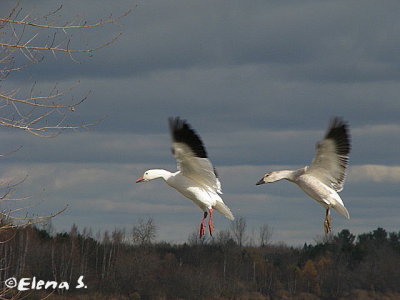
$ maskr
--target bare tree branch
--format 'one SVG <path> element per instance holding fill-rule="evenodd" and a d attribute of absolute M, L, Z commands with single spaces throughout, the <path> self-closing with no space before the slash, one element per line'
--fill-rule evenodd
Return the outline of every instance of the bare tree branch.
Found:
<path fill-rule="evenodd" d="M 75 36 L 71 33 L 82 32 L 94 33 L 92 30 L 113 24 L 130 14 L 136 6 L 127 10 L 117 17 L 112 16 L 96 21 L 91 24 L 84 20 L 75 18 L 67 20 L 64 24 L 55 24 L 49 19 L 56 19 L 64 7 L 60 6 L 35 18 L 30 14 L 20 17 L 23 11 L 18 2 L 7 15 L 0 18 L 0 126 L 22 130 L 41 137 L 54 137 L 64 130 L 85 129 L 98 123 L 99 121 L 70 125 L 66 123 L 66 119 L 81 104 L 87 99 L 87 94 L 78 101 L 73 101 L 66 99 L 79 82 L 68 88 L 59 90 L 56 85 L 50 90 L 48 95 L 41 95 L 34 92 L 37 88 L 36 81 L 31 85 L 30 93 L 26 95 L 26 89 L 6 89 L 7 79 L 14 73 L 24 71 L 29 65 L 43 62 L 46 53 L 52 53 L 55 57 L 56 53 L 67 54 L 73 62 L 79 62 L 72 54 L 90 54 L 113 43 L 123 34 L 119 33 L 104 42 L 97 42 L 97 45 L 80 47 L 74 46 Z"/>
<path fill-rule="evenodd" d="M 109 41 L 94 48 L 88 49 L 69 49 L 68 47 L 64 48 L 55 47 L 37 46 L 28 46 L 28 42 L 22 45 L 18 44 L 9 44 L 0 42 L 0 46 L 2 47 L 17 48 L 27 50 L 49 51 L 63 52 L 72 53 L 88 53 L 96 51 L 105 47 L 108 46 L 116 41 L 122 34 L 123 33 L 119 33 L 118 35 L 113 38 Z"/>
<path fill-rule="evenodd" d="M 92 28 L 101 26 L 106 24 L 113 23 L 123 18 L 130 14 L 137 5 L 135 5 L 134 8 L 129 9 L 121 15 L 114 19 L 111 15 L 107 20 L 101 20 L 93 24 L 77 25 L 72 25 L 58 26 L 46 24 L 36 24 L 31 22 L 23 21 L 19 21 L 10 19 L 10 15 L 9 18 L 0 18 L 0 22 L 11 23 L 22 25 L 25 25 L 35 27 L 53 29 L 77 29 Z M 62 5 L 58 9 L 45 16 L 47 16 L 51 15 L 62 9 Z"/>
<path fill-rule="evenodd" d="M 157 232 L 157 228 L 154 222 L 153 218 L 149 217 L 145 222 L 143 219 L 139 219 L 137 225 L 134 225 L 132 231 L 132 240 L 134 244 L 137 244 L 142 246 L 149 245 L 150 245 L 153 240 L 155 239 Z"/>
<path fill-rule="evenodd" d="M 57 216 L 64 212 L 68 207 L 68 205 L 67 204 L 64 208 L 56 212 L 46 216 L 28 217 L 29 216 L 18 217 L 12 216 L 8 213 L 2 212 L 0 212 L 0 219 L 7 219 L 11 221 L 9 224 L 0 226 L 1 230 L 9 228 L 15 228 L 37 224 L 44 223 Z M 31 208 L 32 206 L 28 207 L 26 207 L 17 209 L 12 211 L 11 213 L 13 213 L 18 210 Z"/>

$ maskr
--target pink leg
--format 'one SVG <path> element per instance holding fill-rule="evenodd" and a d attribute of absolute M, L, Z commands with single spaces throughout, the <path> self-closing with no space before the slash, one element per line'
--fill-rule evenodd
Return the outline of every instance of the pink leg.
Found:
<path fill-rule="evenodd" d="M 212 219 L 213 210 L 211 207 L 209 210 L 210 215 L 208 224 L 209 226 L 209 230 L 211 237 L 212 235 L 213 230 L 214 232 L 214 227 Z"/>
<path fill-rule="evenodd" d="M 204 215 L 200 225 L 200 229 L 199 234 L 201 239 L 204 236 L 205 232 L 205 225 L 204 223 L 207 217 L 207 212 L 204 212 Z"/>

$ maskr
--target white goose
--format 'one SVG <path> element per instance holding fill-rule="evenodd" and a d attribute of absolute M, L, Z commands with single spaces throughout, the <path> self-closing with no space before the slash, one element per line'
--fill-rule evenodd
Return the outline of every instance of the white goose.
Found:
<path fill-rule="evenodd" d="M 285 170 L 266 173 L 262 179 L 256 183 L 257 185 L 274 182 L 283 179 L 296 183 L 304 192 L 323 206 L 326 210 L 324 225 L 325 234 L 331 232 L 330 208 L 334 208 L 338 212 L 349 219 L 349 214 L 337 192 L 342 190 L 345 179 L 349 156 L 350 148 L 350 138 L 347 126 L 340 118 L 336 117 L 331 122 L 324 139 L 316 144 L 316 153 L 311 165 L 297 170 Z"/>
<path fill-rule="evenodd" d="M 205 221 L 209 212 L 209 231 L 211 236 L 214 229 L 212 218 L 214 208 L 229 219 L 233 220 L 234 218 L 230 210 L 224 203 L 219 194 L 222 194 L 221 189 L 221 185 L 215 170 L 207 156 L 206 151 L 200 138 L 186 121 L 178 118 L 169 118 L 169 125 L 172 138 L 172 152 L 176 159 L 178 171 L 174 173 L 161 169 L 154 169 L 145 171 L 144 175 L 136 180 L 136 183 L 149 181 L 157 178 L 161 178 L 170 186 L 174 188 L 192 201 L 202 209 L 204 213 L 200 226 L 200 238 L 205 234 Z"/>

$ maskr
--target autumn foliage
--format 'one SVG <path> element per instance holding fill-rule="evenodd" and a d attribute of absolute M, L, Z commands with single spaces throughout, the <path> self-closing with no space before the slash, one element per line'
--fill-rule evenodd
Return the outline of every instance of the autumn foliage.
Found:
<path fill-rule="evenodd" d="M 35 276 L 44 280 L 64 280 L 73 283 L 81 274 L 89 288 L 82 290 L 56 291 L 52 294 L 37 291 L 31 292 L 26 299 L 40 299 L 47 295 L 49 299 L 313 299 L 394 299 L 400 298 L 400 233 L 389 233 L 380 228 L 357 237 L 347 230 L 343 230 L 330 238 L 312 245 L 306 244 L 302 247 L 290 247 L 283 244 L 259 246 L 240 245 L 233 239 L 212 239 L 199 243 L 172 244 L 160 242 L 134 243 L 122 229 L 103 233 L 94 238 L 90 229 L 84 229 L 81 233 L 76 226 L 72 227 L 69 233 L 59 233 L 51 235 L 47 230 L 30 226 L 0 232 L 1 239 L 8 242 L 0 244 L 0 272 L 1 282 L 12 276 L 17 278 Z M 9 297 L 16 291 L 8 290 Z"/>

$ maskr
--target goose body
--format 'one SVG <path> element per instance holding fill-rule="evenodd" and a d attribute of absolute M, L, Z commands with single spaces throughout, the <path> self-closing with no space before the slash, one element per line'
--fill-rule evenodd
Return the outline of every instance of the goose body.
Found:
<path fill-rule="evenodd" d="M 145 171 L 142 177 L 139 177 L 136 182 L 143 182 L 152 180 L 157 178 L 161 178 L 170 186 L 195 203 L 204 213 L 200 226 L 200 238 L 205 234 L 205 225 L 204 223 L 209 213 L 209 231 L 212 236 L 213 229 L 212 216 L 214 208 L 231 220 L 235 218 L 220 196 L 222 194 L 221 185 L 215 170 L 207 156 L 206 150 L 200 138 L 184 119 L 176 118 L 171 118 L 169 122 L 172 139 L 172 151 L 177 161 L 178 171 L 172 172 L 160 169 L 153 169 Z"/>
<path fill-rule="evenodd" d="M 283 170 L 266 173 L 262 179 L 256 185 L 273 182 L 284 179 L 288 180 L 296 184 L 309 196 L 323 206 L 326 210 L 324 225 L 325 234 L 331 232 L 330 209 L 332 208 L 342 215 L 349 219 L 350 216 L 343 202 L 338 193 L 343 189 L 350 150 L 350 138 L 347 125 L 339 118 L 334 118 L 329 127 L 324 139 L 317 144 L 315 157 L 310 165 L 297 170 Z"/>

